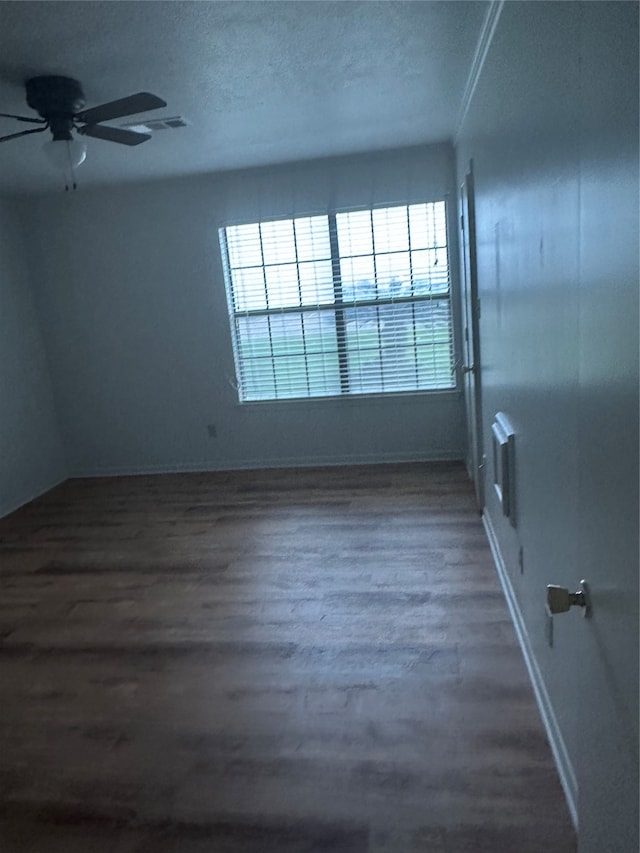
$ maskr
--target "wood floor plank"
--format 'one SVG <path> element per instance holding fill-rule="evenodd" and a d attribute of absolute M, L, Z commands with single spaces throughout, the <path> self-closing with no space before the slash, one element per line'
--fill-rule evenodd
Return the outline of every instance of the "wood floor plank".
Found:
<path fill-rule="evenodd" d="M 554 765 L 463 466 L 455 463 L 417 464 L 127 477 L 70 481 L 0 521 L 0 850 L 10 853 L 180 853 L 336 851 L 340 853 L 575 853 L 576 842 Z"/>

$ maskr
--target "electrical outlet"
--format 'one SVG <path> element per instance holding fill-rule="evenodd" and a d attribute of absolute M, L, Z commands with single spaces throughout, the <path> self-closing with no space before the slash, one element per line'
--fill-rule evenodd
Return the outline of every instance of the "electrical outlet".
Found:
<path fill-rule="evenodd" d="M 207 427 L 208 434 L 209 438 L 216 438 L 217 436 L 217 429 L 215 425 L 216 424 L 208 424 Z"/>
<path fill-rule="evenodd" d="M 553 615 L 549 609 L 548 605 L 545 605 L 545 637 L 548 644 L 550 648 L 553 648 Z"/>

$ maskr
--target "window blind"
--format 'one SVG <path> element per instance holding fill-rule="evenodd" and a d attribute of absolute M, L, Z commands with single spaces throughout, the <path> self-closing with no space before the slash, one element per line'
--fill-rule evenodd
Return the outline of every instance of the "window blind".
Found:
<path fill-rule="evenodd" d="M 241 402 L 355 394 L 374 394 L 455 388 L 451 302 L 445 202 L 440 201 L 228 226 L 219 230 L 223 259 L 239 396 Z"/>

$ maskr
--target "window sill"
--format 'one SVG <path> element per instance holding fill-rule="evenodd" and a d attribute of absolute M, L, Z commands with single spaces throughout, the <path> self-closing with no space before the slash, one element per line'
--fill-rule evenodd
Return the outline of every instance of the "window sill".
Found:
<path fill-rule="evenodd" d="M 376 394 L 340 395 L 321 397 L 286 398 L 275 400 L 247 401 L 242 402 L 236 401 L 235 407 L 246 410 L 254 408 L 274 407 L 279 408 L 284 405 L 321 407 L 365 404 L 369 405 L 410 404 L 419 400 L 449 398 L 460 398 L 463 393 L 462 389 L 448 389 L 413 392 L 400 392 Z"/>

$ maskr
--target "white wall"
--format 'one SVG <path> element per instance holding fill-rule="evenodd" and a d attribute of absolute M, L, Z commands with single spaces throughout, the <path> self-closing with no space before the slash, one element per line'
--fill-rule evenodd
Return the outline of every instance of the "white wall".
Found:
<path fill-rule="evenodd" d="M 48 367 L 28 276 L 25 245 L 20 221 L 13 202 L 0 199 L 0 517 L 61 481 L 66 477 Z"/>
<path fill-rule="evenodd" d="M 485 451 L 491 463 L 490 426 L 496 411 L 506 411 L 516 430 L 518 526 L 513 530 L 502 515 L 487 472 L 486 506 L 534 668 L 540 676 L 539 687 L 570 799 L 577 803 L 580 853 L 638 853 L 638 4 L 506 2 L 459 138 L 457 160 L 460 181 L 473 158 L 476 192 Z M 593 584 L 594 618 L 584 621 L 576 611 L 555 617 L 554 648 L 545 642 L 545 585 L 552 582 L 574 589 L 584 576 Z M 523 548 L 523 574 L 518 565 L 518 548 Z"/>
<path fill-rule="evenodd" d="M 440 198 L 454 190 L 454 160 L 451 146 L 440 145 L 119 188 L 56 195 L 24 202 L 37 243 L 31 255 L 31 269 L 43 318 L 69 468 L 72 476 L 123 472 L 462 457 L 464 448 L 464 411 L 460 393 L 267 404 L 239 405 L 230 381 L 234 372 L 217 230 L 221 224 L 326 210 L 329 204 L 337 207 Z M 207 423 L 216 425 L 217 438 L 208 438 Z M 457 258 L 454 211 L 452 262 Z"/>

